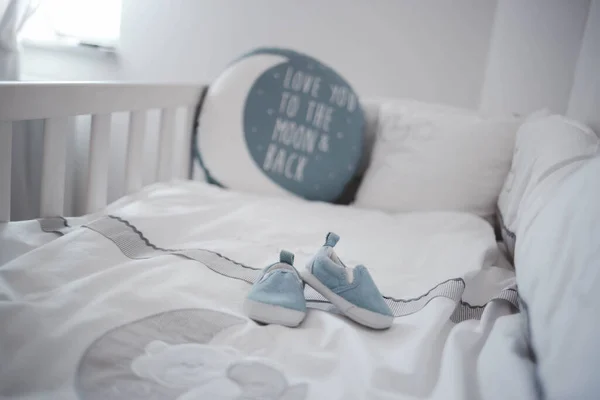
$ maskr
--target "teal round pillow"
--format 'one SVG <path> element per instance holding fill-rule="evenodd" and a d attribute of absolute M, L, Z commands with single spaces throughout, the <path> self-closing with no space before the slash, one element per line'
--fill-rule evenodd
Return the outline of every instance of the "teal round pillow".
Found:
<path fill-rule="evenodd" d="M 210 182 L 232 189 L 271 195 L 291 195 L 311 200 L 332 201 L 337 200 L 357 170 L 363 148 L 364 115 L 357 96 L 345 79 L 329 67 L 309 56 L 288 49 L 262 48 L 248 53 L 231 63 L 209 88 L 200 114 L 194 143 L 195 161 L 201 168 L 194 178 L 202 179 L 202 174 Z"/>

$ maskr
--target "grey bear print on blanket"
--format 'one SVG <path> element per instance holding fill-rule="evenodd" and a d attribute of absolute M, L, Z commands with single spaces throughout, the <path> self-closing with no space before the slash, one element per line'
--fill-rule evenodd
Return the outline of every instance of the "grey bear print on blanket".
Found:
<path fill-rule="evenodd" d="M 229 314 L 209 309 L 187 309 L 170 311 L 150 316 L 118 327 L 105 333 L 91 344 L 80 361 L 75 382 L 78 396 L 83 400 L 109 399 L 122 400 L 150 399 L 155 400 L 189 400 L 193 399 L 234 400 L 306 400 L 309 386 L 305 383 L 290 383 L 283 372 L 268 359 L 253 357 L 229 346 L 217 344 L 219 338 L 231 330 L 248 323 L 245 319 Z"/>
<path fill-rule="evenodd" d="M 203 399 L 276 400 L 303 400 L 306 396 L 307 388 L 306 384 L 289 385 L 285 377 L 279 370 L 262 360 L 244 356 L 232 348 L 227 346 L 196 344 L 192 343 L 173 345 L 160 341 L 153 341 L 147 345 L 145 353 L 133 360 L 131 367 L 135 374 L 141 378 L 153 381 L 163 386 L 188 390 L 176 399 L 181 400 Z"/>

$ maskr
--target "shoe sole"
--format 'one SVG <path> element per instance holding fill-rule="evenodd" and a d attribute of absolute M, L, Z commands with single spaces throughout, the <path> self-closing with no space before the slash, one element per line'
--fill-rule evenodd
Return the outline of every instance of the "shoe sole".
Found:
<path fill-rule="evenodd" d="M 260 323 L 281 325 L 289 327 L 296 327 L 304 320 L 306 313 L 302 311 L 287 308 L 279 306 L 246 299 L 243 306 L 244 311 L 249 318 Z"/>
<path fill-rule="evenodd" d="M 299 272 L 304 281 L 327 299 L 341 311 L 346 316 L 352 320 L 362 325 L 375 329 L 388 329 L 393 323 L 394 317 L 381 314 L 359 307 L 351 303 L 342 297 L 336 294 L 321 282 L 309 270 Z"/>

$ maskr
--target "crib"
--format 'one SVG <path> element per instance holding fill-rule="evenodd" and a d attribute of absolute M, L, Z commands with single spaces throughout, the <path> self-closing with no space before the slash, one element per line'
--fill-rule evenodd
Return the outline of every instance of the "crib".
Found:
<path fill-rule="evenodd" d="M 17 121 L 34 120 L 44 120 L 44 136 L 41 193 L 39 217 L 62 215 L 64 201 L 66 141 L 68 134 L 67 118 L 82 115 L 91 115 L 91 133 L 89 151 L 89 164 L 85 205 L 85 213 L 97 211 L 106 205 L 111 114 L 118 112 L 128 112 L 130 117 L 127 143 L 125 177 L 125 194 L 134 192 L 142 187 L 141 172 L 141 158 L 146 128 L 146 116 L 149 109 L 160 109 L 160 116 L 158 162 L 156 166 L 154 181 L 163 181 L 176 178 L 188 178 L 190 171 L 190 159 L 189 144 L 191 137 L 192 123 L 197 106 L 207 86 L 201 85 L 192 85 L 96 82 L 60 83 L 0 82 L 0 221 L 9 221 L 11 205 L 11 178 L 13 123 Z M 182 109 L 186 116 L 186 123 L 183 131 L 175 131 L 175 114 Z"/>
<path fill-rule="evenodd" d="M 598 352 L 588 351 L 597 336 L 598 324 L 571 299 L 598 282 L 597 266 L 600 193 L 593 183 L 600 170 L 598 137 L 561 116 L 542 116 L 542 125 L 532 127 L 519 154 L 523 161 L 509 172 L 522 180 L 519 187 L 503 186 L 503 194 L 536 196 L 520 218 L 528 223 L 527 229 L 516 230 L 517 217 L 499 224 L 515 245 L 515 236 L 506 226 L 520 233 L 521 253 L 510 260 L 507 236 L 502 243 L 487 219 L 464 212 L 423 212 L 389 215 L 381 210 L 260 195 L 227 189 L 193 179 L 192 139 L 208 87 L 201 84 L 95 83 L 0 83 L 0 359 L 0 397 L 24 399 L 50 398 L 73 399 L 159 399 L 218 398 L 275 398 L 299 400 L 360 398 L 479 399 L 536 398 L 540 393 L 539 364 L 558 366 L 542 377 L 544 386 L 595 397 L 600 389 L 594 376 L 575 371 L 595 371 Z M 305 285 L 307 318 L 299 328 L 257 324 L 245 316 L 241 306 L 250 287 L 282 248 L 294 252 L 296 263 L 308 265 L 330 227 L 344 236 L 338 248 L 350 265 L 366 262 L 395 318 L 390 329 L 374 333 L 345 320 L 329 301 Z M 11 191 L 14 162 L 13 142 L 18 122 L 43 119 L 40 206 L 35 219 L 11 222 Z M 91 115 L 83 207 L 79 216 L 64 215 L 70 118 Z M 119 200 L 108 201 L 112 119 L 119 113 L 128 115 L 123 189 Z M 147 176 L 141 167 L 149 130 L 148 114 L 159 112 L 156 162 Z M 557 342 L 568 369 L 540 352 L 537 362 L 532 355 L 532 346 Z M 547 156 L 532 174 L 528 169 L 539 153 Z M 547 316 L 556 329 L 547 329 L 537 315 Z M 546 293 L 532 293 L 541 281 L 547 285 Z M 539 145 L 539 131 L 553 139 Z M 563 231 L 574 237 L 565 246 Z M 199 371 L 211 379 L 193 379 Z M 586 336 L 571 340 L 571 331 Z"/>

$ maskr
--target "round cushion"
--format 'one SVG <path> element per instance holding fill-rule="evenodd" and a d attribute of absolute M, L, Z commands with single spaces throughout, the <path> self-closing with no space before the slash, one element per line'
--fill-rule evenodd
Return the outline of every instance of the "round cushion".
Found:
<path fill-rule="evenodd" d="M 311 200 L 335 201 L 356 172 L 362 154 L 364 117 L 357 95 L 343 78 L 330 68 L 311 57 L 287 49 L 261 48 L 244 55 L 229 65 L 210 87 L 200 113 L 194 143 L 195 160 L 208 181 L 227 188 L 270 195 L 294 195 Z M 195 174 L 195 179 L 202 179 L 201 174 Z"/>

